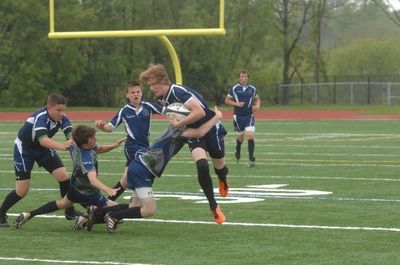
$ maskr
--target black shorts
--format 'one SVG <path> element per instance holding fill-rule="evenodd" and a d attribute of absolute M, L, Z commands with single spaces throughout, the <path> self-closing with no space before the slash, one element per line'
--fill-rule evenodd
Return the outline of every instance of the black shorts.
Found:
<path fill-rule="evenodd" d="M 189 146 L 190 152 L 196 148 L 201 148 L 207 151 L 211 158 L 218 159 L 224 158 L 225 154 L 224 141 L 224 137 L 227 133 L 225 129 L 222 124 L 218 124 L 212 128 L 204 137 L 200 138 L 189 138 L 187 141 Z"/>

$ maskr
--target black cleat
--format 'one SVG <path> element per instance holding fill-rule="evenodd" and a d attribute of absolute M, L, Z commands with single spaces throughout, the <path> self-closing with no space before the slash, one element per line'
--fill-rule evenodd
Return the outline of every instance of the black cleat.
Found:
<path fill-rule="evenodd" d="M 24 213 L 26 212 L 22 213 L 18 216 L 17 217 L 14 222 L 15 229 L 16 227 L 17 229 L 22 227 L 25 223 L 29 221 L 30 217 L 30 213 Z"/>
<path fill-rule="evenodd" d="M 119 221 L 117 219 L 113 218 L 110 216 L 110 212 L 109 212 L 105 215 L 104 219 L 106 226 L 107 232 L 110 233 L 116 233 L 117 225 Z"/>
<path fill-rule="evenodd" d="M 95 218 L 94 213 L 97 208 L 96 206 L 92 205 L 88 207 L 87 210 L 88 219 L 86 227 L 87 229 L 87 231 L 91 231 L 93 227 L 95 221 L 94 218 Z"/>
<path fill-rule="evenodd" d="M 0 227 L 10 227 L 10 226 L 7 221 L 7 214 L 0 214 Z"/>
<path fill-rule="evenodd" d="M 82 216 L 84 216 L 84 213 L 80 212 L 74 209 L 76 208 L 73 207 L 69 207 L 71 208 L 65 209 L 65 218 L 68 220 L 75 220 L 75 217 Z"/>

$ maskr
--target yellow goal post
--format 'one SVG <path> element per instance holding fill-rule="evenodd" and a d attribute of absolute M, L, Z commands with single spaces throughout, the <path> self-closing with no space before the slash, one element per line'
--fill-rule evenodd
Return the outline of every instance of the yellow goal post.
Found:
<path fill-rule="evenodd" d="M 217 35 L 225 35 L 226 31 L 224 27 L 224 17 L 225 9 L 224 0 L 219 0 L 220 4 L 219 21 L 219 28 L 185 29 L 159 29 L 137 30 L 117 30 L 95 31 L 83 31 L 57 32 L 55 29 L 55 13 L 54 0 L 49 0 L 49 10 L 50 30 L 48 34 L 48 38 L 53 39 L 69 39 L 92 38 L 110 38 L 133 37 L 158 37 L 168 51 L 174 65 L 176 84 L 182 84 L 182 72 L 177 54 L 172 44 L 168 39 L 167 36 L 194 36 Z"/>

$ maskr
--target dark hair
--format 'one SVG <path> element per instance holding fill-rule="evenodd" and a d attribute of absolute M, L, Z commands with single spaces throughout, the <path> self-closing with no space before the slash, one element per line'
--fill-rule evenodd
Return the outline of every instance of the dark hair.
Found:
<path fill-rule="evenodd" d="M 52 94 L 51 93 L 48 97 L 47 102 L 48 105 L 52 105 L 61 104 L 65 105 L 67 104 L 67 100 L 63 95 L 56 93 Z"/>
<path fill-rule="evenodd" d="M 89 138 L 94 136 L 96 134 L 96 130 L 94 128 L 84 125 L 78 125 L 78 126 L 74 128 L 72 133 L 72 137 L 75 143 L 80 147 L 84 144 L 87 144 Z"/>
<path fill-rule="evenodd" d="M 134 80 L 136 81 L 128 81 L 126 85 L 125 86 L 125 92 L 127 92 L 129 87 L 133 87 L 137 86 L 141 87 L 141 85 L 138 81 Z"/>
<path fill-rule="evenodd" d="M 240 73 L 241 74 L 244 73 L 242 74 L 247 74 L 248 78 L 250 78 L 249 72 L 245 69 L 241 69 L 238 74 L 238 77 L 240 77 Z"/>

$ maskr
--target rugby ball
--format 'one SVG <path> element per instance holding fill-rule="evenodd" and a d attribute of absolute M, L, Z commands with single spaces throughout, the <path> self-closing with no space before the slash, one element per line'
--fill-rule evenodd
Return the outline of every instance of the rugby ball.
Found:
<path fill-rule="evenodd" d="M 165 115 L 170 119 L 174 119 L 178 121 L 179 121 L 186 117 L 190 113 L 190 109 L 186 107 L 183 103 L 176 102 L 167 106 L 165 110 Z"/>

